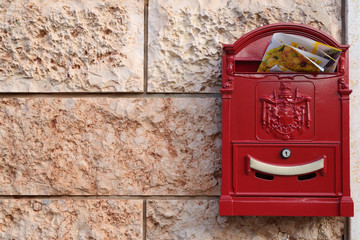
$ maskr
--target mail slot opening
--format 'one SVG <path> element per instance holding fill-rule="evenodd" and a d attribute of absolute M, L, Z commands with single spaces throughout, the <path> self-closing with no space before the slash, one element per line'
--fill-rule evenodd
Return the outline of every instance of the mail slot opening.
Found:
<path fill-rule="evenodd" d="M 270 175 L 257 172 L 255 174 L 256 177 L 262 179 L 266 180 L 270 180 L 270 181 L 274 180 L 274 176 Z"/>
<path fill-rule="evenodd" d="M 301 181 L 308 180 L 316 178 L 317 174 L 316 176 L 316 173 L 311 173 L 309 174 L 298 176 L 298 180 Z"/>
<path fill-rule="evenodd" d="M 335 73 L 339 72 L 338 63 L 340 56 L 344 54 L 341 49 L 335 47 L 334 44 L 329 44 L 322 39 L 314 38 L 314 36 L 304 35 L 302 33 L 292 34 L 281 32 L 273 32 L 261 36 L 257 36 L 257 39 L 250 42 L 245 43 L 243 47 L 229 62 L 234 65 L 233 69 L 235 73 L 283 73 L 309 73 L 313 74 L 320 73 Z"/>
<path fill-rule="evenodd" d="M 262 61 L 261 59 L 248 58 L 244 57 L 246 58 L 235 58 L 235 74 L 244 73 L 256 73 Z M 335 74 L 339 72 L 339 67 L 338 65 L 333 73 L 323 72 L 319 72 L 311 73 L 301 72 L 295 73 L 296 74 Z M 257 73 L 259 74 L 275 74 L 271 72 L 266 72 L 264 73 Z M 294 74 L 294 73 L 289 73 L 284 72 L 280 74 Z"/>
<path fill-rule="evenodd" d="M 256 73 L 258 68 L 259 67 L 261 63 L 261 59 L 243 59 L 239 60 L 235 60 L 235 73 L 244 73 L 249 72 Z"/>

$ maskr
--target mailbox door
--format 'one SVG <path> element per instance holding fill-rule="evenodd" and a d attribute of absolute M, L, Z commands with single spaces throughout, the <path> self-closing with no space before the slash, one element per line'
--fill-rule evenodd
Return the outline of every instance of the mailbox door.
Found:
<path fill-rule="evenodd" d="M 337 196 L 341 194 L 340 176 L 339 167 L 339 144 L 334 144 L 330 145 L 326 144 L 233 144 L 233 178 L 235 195 L 241 196 Z"/>

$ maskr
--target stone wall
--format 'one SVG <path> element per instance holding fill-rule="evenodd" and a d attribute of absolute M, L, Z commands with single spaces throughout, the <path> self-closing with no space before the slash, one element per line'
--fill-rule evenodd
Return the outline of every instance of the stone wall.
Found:
<path fill-rule="evenodd" d="M 359 40 L 360 36 L 360 6 L 358 1 L 350 0 L 347 7 L 348 11 L 348 42 L 351 46 L 350 57 L 350 84 L 353 91 L 351 95 L 351 106 L 350 121 L 351 127 L 350 131 L 351 145 L 351 181 L 352 195 L 355 206 L 354 210 L 355 214 L 353 218 L 351 218 L 351 235 L 353 240 L 359 240 L 360 238 L 360 216 L 360 140 L 360 106 L 359 102 L 360 94 L 360 44 Z"/>
<path fill-rule="evenodd" d="M 221 186 L 221 101 L 219 90 L 221 83 L 221 43 L 232 43 L 245 33 L 263 25 L 279 22 L 293 22 L 311 25 L 331 35 L 340 42 L 343 36 L 340 0 L 265 0 L 176 0 L 2 0 L 0 6 L 0 239 L 7 239 L 262 239 L 341 239 L 344 232 L 344 218 L 334 217 L 220 217 L 217 212 Z"/>

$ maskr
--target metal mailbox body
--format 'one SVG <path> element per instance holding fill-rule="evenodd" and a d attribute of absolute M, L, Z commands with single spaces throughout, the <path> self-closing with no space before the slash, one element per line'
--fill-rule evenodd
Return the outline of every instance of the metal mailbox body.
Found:
<path fill-rule="evenodd" d="M 245 35 L 232 44 L 224 45 L 223 50 L 222 85 L 221 89 L 223 108 L 222 177 L 222 192 L 219 204 L 220 215 L 262 215 L 285 216 L 353 216 L 353 202 L 350 195 L 349 162 L 349 96 L 351 92 L 349 88 L 348 55 L 348 45 L 342 45 L 326 34 L 311 27 L 298 24 L 281 23 L 264 26 Z M 335 73 L 256 73 L 258 66 L 273 34 L 278 32 L 287 33 L 307 37 L 319 42 L 333 46 L 343 50 Z"/>

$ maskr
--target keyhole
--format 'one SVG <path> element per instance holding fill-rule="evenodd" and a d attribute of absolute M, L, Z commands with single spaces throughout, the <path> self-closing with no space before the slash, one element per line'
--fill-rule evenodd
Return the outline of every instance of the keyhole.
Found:
<path fill-rule="evenodd" d="M 291 151 L 289 149 L 285 148 L 286 149 L 282 149 L 281 152 L 281 156 L 286 159 L 290 157 L 291 155 Z"/>

